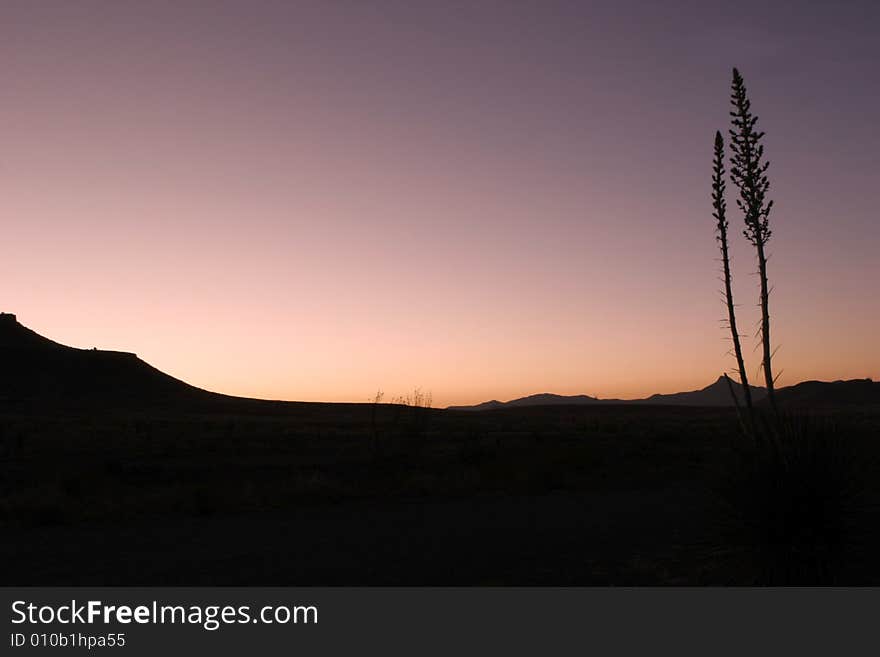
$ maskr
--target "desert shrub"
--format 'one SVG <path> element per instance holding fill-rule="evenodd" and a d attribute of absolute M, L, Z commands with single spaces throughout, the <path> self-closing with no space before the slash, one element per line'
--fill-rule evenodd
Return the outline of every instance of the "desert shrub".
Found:
<path fill-rule="evenodd" d="M 757 440 L 739 445 L 730 452 L 724 471 L 717 480 L 718 523 L 710 570 L 727 582 L 762 585 L 829 584 L 841 582 L 864 550 L 871 516 L 860 460 L 857 437 L 829 419 L 789 416 L 765 422 Z"/>
<path fill-rule="evenodd" d="M 391 404 L 381 404 L 382 392 L 378 393 L 373 401 L 371 420 L 373 436 L 371 452 L 374 462 L 386 465 L 411 462 L 418 458 L 424 446 L 424 439 L 432 417 L 431 395 L 417 388 L 411 393 L 393 398 Z"/>

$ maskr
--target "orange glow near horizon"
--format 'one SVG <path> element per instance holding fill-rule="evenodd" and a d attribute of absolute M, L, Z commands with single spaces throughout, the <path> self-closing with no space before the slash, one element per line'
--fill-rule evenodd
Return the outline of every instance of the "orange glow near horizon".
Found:
<path fill-rule="evenodd" d="M 325 3 L 202 11 L 161 5 L 102 9 L 101 20 L 66 5 L 47 13 L 24 3 L 0 25 L 0 57 L 5 71 L 0 211 L 0 308 L 39 333 L 66 345 L 134 351 L 149 364 L 199 387 L 234 395 L 308 401 L 367 401 L 380 388 L 388 398 L 422 388 L 439 407 L 546 392 L 628 398 L 702 388 L 730 367 L 709 198 L 712 135 L 727 119 L 729 61 L 689 36 L 605 21 L 566 20 L 560 13 L 525 45 L 521 34 L 536 22 L 510 8 L 499 17 L 472 7 L 466 20 L 403 8 L 397 24 L 367 6 L 338 10 Z M 772 326 L 779 386 L 810 379 L 880 378 L 876 201 L 877 97 L 862 84 L 845 84 L 848 106 L 812 95 L 844 78 L 836 60 L 795 43 L 743 54 L 742 68 L 767 140 L 774 208 L 770 266 Z M 729 200 L 737 301 L 743 332 L 751 333 L 757 321 L 753 255 L 742 238 L 732 193 Z M 760 384 L 755 339 L 745 341 L 752 383 Z M 640 44 L 628 58 L 620 58 L 620 43 Z M 839 64 L 856 76 L 856 63 Z M 604 38 L 613 27 L 620 41 Z"/>

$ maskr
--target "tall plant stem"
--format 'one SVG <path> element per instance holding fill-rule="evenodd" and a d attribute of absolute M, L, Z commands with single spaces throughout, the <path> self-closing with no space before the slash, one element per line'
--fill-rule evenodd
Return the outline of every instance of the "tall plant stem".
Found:
<path fill-rule="evenodd" d="M 716 132 L 714 150 L 712 189 L 713 215 L 717 222 L 716 226 L 721 253 L 725 290 L 725 299 L 728 315 L 728 324 L 730 329 L 738 371 L 743 390 L 745 403 L 749 417 L 749 425 L 753 424 L 753 403 L 741 346 L 740 335 L 738 331 L 732 287 L 726 213 L 724 169 L 724 143 L 720 132 Z M 733 394 L 733 389 L 731 384 L 731 394 Z M 739 402 L 734 398 L 735 404 Z"/>

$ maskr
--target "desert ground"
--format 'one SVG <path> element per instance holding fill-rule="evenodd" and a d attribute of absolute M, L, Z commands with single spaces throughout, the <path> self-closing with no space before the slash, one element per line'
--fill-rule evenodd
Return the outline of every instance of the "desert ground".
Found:
<path fill-rule="evenodd" d="M 875 557 L 880 413 L 874 408 L 792 415 L 799 442 L 809 446 L 782 470 L 745 442 L 733 409 L 656 406 L 542 406 L 471 412 L 394 406 L 256 402 L 230 399 L 227 403 L 181 408 L 122 409 L 6 409 L 0 417 L 4 449 L 0 479 L 0 519 L 6 539 L 0 547 L 2 578 L 6 585 L 71 584 L 160 585 L 219 584 L 276 585 L 475 585 L 880 583 Z"/>

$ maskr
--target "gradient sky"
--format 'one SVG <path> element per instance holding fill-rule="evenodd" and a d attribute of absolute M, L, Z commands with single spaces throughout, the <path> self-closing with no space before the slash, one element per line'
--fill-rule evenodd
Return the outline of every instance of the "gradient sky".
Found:
<path fill-rule="evenodd" d="M 764 131 L 772 185 L 771 308 L 781 385 L 805 379 L 880 378 L 878 275 L 880 164 L 879 3 L 777 3 L 646 2 L 168 2 L 3 0 L 0 14 L 0 307 L 39 332 L 66 344 L 133 351 L 157 367 L 198 386 L 233 394 L 301 400 L 364 401 L 380 387 L 388 397 L 422 387 L 440 405 L 509 398 L 542 391 L 628 397 L 702 387 L 730 367 L 709 196 L 713 131 L 727 128 L 730 67 L 741 69 Z M 756 329 L 757 279 L 731 195 L 735 289 L 743 328 Z M 760 361 L 751 338 L 746 345 L 753 377 Z"/>

